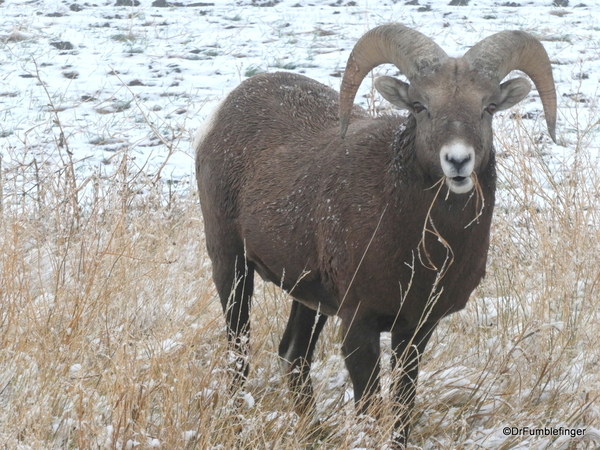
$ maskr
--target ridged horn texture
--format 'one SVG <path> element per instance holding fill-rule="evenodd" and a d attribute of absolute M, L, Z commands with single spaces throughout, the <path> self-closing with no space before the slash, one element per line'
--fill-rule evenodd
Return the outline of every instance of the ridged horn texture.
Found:
<path fill-rule="evenodd" d="M 345 136 L 348 126 L 355 96 L 360 85 L 364 78 L 373 68 L 386 63 L 394 64 L 410 81 L 416 76 L 423 76 L 434 71 L 448 58 L 447 54 L 430 38 L 415 30 L 406 27 L 400 24 L 393 23 L 380 26 L 369 31 L 358 40 L 349 57 L 342 81 L 340 92 L 340 109 L 341 137 Z"/>
<path fill-rule="evenodd" d="M 472 47 L 463 57 L 472 68 L 484 75 L 496 80 L 499 84 L 504 77 L 514 70 L 520 70 L 529 76 L 536 86 L 542 102 L 545 114 L 548 131 L 552 139 L 556 142 L 555 130 L 557 113 L 557 101 L 554 81 L 550 61 L 546 51 L 541 43 L 534 37 L 526 32 L 518 31 L 503 31 L 484 39 Z"/>

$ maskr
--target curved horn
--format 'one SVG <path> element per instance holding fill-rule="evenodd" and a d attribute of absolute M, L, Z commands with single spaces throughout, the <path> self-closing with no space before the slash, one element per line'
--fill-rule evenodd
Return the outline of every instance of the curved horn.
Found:
<path fill-rule="evenodd" d="M 397 23 L 393 23 L 377 27 L 369 31 L 358 40 L 349 57 L 342 81 L 340 92 L 340 110 L 341 136 L 345 137 L 355 96 L 360 84 L 369 71 L 382 64 L 389 63 L 393 64 L 410 80 L 417 75 L 424 75 L 434 71 L 448 56 L 433 40 L 419 32 Z"/>
<path fill-rule="evenodd" d="M 534 37 L 526 32 L 518 31 L 503 31 L 487 38 L 474 45 L 464 56 L 471 67 L 484 75 L 496 80 L 499 84 L 504 77 L 514 70 L 520 70 L 529 76 L 536 86 L 542 102 L 545 114 L 548 131 L 552 139 L 556 142 L 555 130 L 557 111 L 557 103 L 555 87 L 550 61 L 546 51 L 541 43 Z"/>

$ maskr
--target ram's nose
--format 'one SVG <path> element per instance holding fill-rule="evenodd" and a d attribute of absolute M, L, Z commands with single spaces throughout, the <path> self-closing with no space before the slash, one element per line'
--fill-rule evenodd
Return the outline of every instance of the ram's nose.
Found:
<path fill-rule="evenodd" d="M 474 169 L 475 161 L 475 152 L 473 147 L 460 140 L 455 140 L 445 145 L 440 149 L 440 160 L 442 169 L 446 178 L 446 183 L 451 191 L 460 194 L 470 192 L 473 187 L 473 182 L 471 178 Z"/>
<path fill-rule="evenodd" d="M 469 153 L 467 154 L 462 154 L 456 155 L 448 153 L 445 155 L 445 159 L 451 166 L 453 171 L 457 173 L 462 173 L 468 167 L 468 163 L 472 160 L 473 155 Z"/>

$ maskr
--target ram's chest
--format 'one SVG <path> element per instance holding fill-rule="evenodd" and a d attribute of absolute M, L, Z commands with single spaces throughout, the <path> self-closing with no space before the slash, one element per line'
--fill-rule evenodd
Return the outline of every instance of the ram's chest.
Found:
<path fill-rule="evenodd" d="M 426 216 L 416 248 L 412 256 L 412 266 L 409 274 L 405 273 L 404 277 L 408 276 L 412 277 L 406 285 L 406 293 L 407 313 L 420 315 L 426 309 L 426 305 L 431 305 L 430 318 L 437 319 L 464 308 L 470 296 L 485 274 L 485 270 L 489 245 L 490 228 L 493 206 L 467 205 L 457 217 L 439 216 Z"/>
<path fill-rule="evenodd" d="M 421 201 L 411 203 L 415 208 L 406 205 L 395 211 L 390 207 L 384 212 L 378 228 L 374 226 L 356 240 L 361 246 L 347 247 L 349 257 L 340 259 L 346 267 L 337 267 L 339 290 L 345 297 L 342 307 L 348 309 L 347 314 L 354 314 L 357 308 L 367 314 L 382 317 L 382 328 L 390 327 L 392 322 L 406 329 L 416 326 L 429 305 L 429 319 L 437 319 L 463 308 L 485 273 L 493 202 L 489 202 L 485 206 L 463 202 L 428 208 L 418 211 L 416 205 L 432 204 Z"/>

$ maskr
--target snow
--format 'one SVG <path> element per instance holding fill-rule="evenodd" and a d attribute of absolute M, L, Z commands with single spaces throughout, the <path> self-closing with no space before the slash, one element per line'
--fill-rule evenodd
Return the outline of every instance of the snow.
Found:
<path fill-rule="evenodd" d="M 255 404 L 255 400 L 251 393 L 247 392 L 243 392 L 245 393 L 242 393 L 242 399 L 246 408 L 249 409 L 253 408 Z"/>
<path fill-rule="evenodd" d="M 400 21 L 433 38 L 449 55 L 460 55 L 481 39 L 504 29 L 522 29 L 540 37 L 552 60 L 558 95 L 557 144 L 549 142 L 538 95 L 535 89 L 517 108 L 498 115 L 497 122 L 507 123 L 516 110 L 523 119 L 524 128 L 543 142 L 543 158 L 556 183 L 569 174 L 563 172 L 581 157 L 577 142 L 585 144 L 588 162 L 597 165 L 600 157 L 598 110 L 600 71 L 600 3 L 596 0 L 555 8 L 550 0 L 524 0 L 519 7 L 501 6 L 509 2 L 469 1 L 468 6 L 449 6 L 449 0 L 409 5 L 405 0 L 283 0 L 270 7 L 255 7 L 252 0 L 235 1 L 213 0 L 214 6 L 185 7 L 196 0 L 182 0 L 183 6 L 153 7 L 150 0 L 141 0 L 140 6 L 114 6 L 114 0 L 91 3 L 51 0 L 0 0 L 0 139 L 1 173 L 34 173 L 42 165 L 62 170 L 72 161 L 77 178 L 82 184 L 95 174 L 109 179 L 119 168 L 120 156 L 127 155 L 145 175 L 159 179 L 165 186 L 188 191 L 194 168 L 192 143 L 197 129 L 227 93 L 250 75 L 264 71 L 287 70 L 307 75 L 337 90 L 351 47 L 366 30 L 388 21 Z M 421 383 L 440 383 L 440 402 L 459 407 L 473 391 L 477 377 L 461 365 L 440 373 L 422 373 Z M 473 448 L 501 448 L 507 441 L 500 428 L 481 428 L 472 436 Z M 343 403 L 351 403 L 354 395 L 344 371 L 328 376 L 328 389 L 343 389 Z M 367 76 L 355 101 L 373 111 L 384 105 L 379 97 L 371 98 L 371 79 Z M 17 177 L 2 181 L 6 202 L 32 188 Z M 497 321 L 502 300 L 485 299 L 485 326 Z M 172 354 L 181 347 L 181 335 L 158 342 L 156 351 Z M 502 399 L 493 397 L 481 407 L 480 414 L 491 414 L 503 405 Z M 53 309 L 55 299 L 46 293 L 36 298 L 40 308 Z M 85 376 L 85 365 L 78 363 L 69 366 L 69 375 L 74 378 Z M 255 398 L 248 391 L 241 397 L 247 409 L 255 408 Z M 499 154 L 510 160 L 521 156 L 499 145 Z M 112 425 L 106 426 L 106 446 L 114 446 Z M 600 429 L 589 427 L 586 435 L 600 441 Z M 375 73 L 397 75 L 394 67 L 382 66 Z M 510 174 L 499 168 L 500 183 L 511 183 Z M 541 326 L 561 330 L 565 323 L 556 320 Z M 182 431 L 185 442 L 195 438 L 195 430 Z M 584 359 L 572 367 L 573 375 L 583 370 Z M 341 365 L 337 350 L 330 347 L 328 354 Z M 212 389 L 205 389 L 198 395 L 208 399 L 214 395 Z M 147 447 L 160 447 L 159 439 L 149 438 Z M 142 445 L 132 439 L 124 444 L 127 449 Z M 495 335 L 487 342 L 492 349 L 497 346 Z M 498 202 L 505 201 L 500 188 Z M 32 361 L 31 372 L 38 370 Z"/>
<path fill-rule="evenodd" d="M 382 1 L 284 0 L 271 7 L 255 7 L 252 1 L 216 1 L 213 6 L 156 8 L 147 0 L 135 7 L 115 7 L 110 2 L 76 3 L 42 0 L 32 2 L 6 0 L 1 4 L 0 35 L 3 41 L 0 59 L 0 145 L 4 168 L 33 164 L 61 164 L 67 152 L 71 152 L 77 175 L 83 179 L 93 173 L 109 174 L 117 169 L 115 153 L 127 151 L 143 171 L 159 175 L 164 182 L 188 181 L 193 171 L 192 143 L 194 132 L 214 105 L 249 75 L 263 71 L 288 70 L 303 73 L 337 89 L 348 54 L 357 38 L 373 26 L 390 21 L 401 21 L 434 38 L 450 55 L 459 55 L 483 37 L 504 29 L 523 29 L 540 36 L 553 62 L 559 97 L 558 143 L 566 146 L 575 139 L 573 117 L 582 122 L 595 120 L 588 107 L 597 102 L 599 69 L 597 33 L 600 14 L 591 6 L 549 7 L 550 1 L 525 1 L 517 8 L 484 1 L 471 1 L 467 7 L 450 6 L 443 2 L 412 6 L 403 1 Z M 519 106 L 528 126 L 543 134 L 545 126 L 538 118 L 541 105 L 535 92 Z M 371 81 L 366 79 L 356 100 L 364 106 L 382 101 L 370 99 Z M 560 145 L 548 145 L 549 158 L 564 159 L 566 149 Z M 396 70 L 386 65 L 375 72 L 395 74 Z M 597 137 L 597 127 L 590 132 Z"/>

